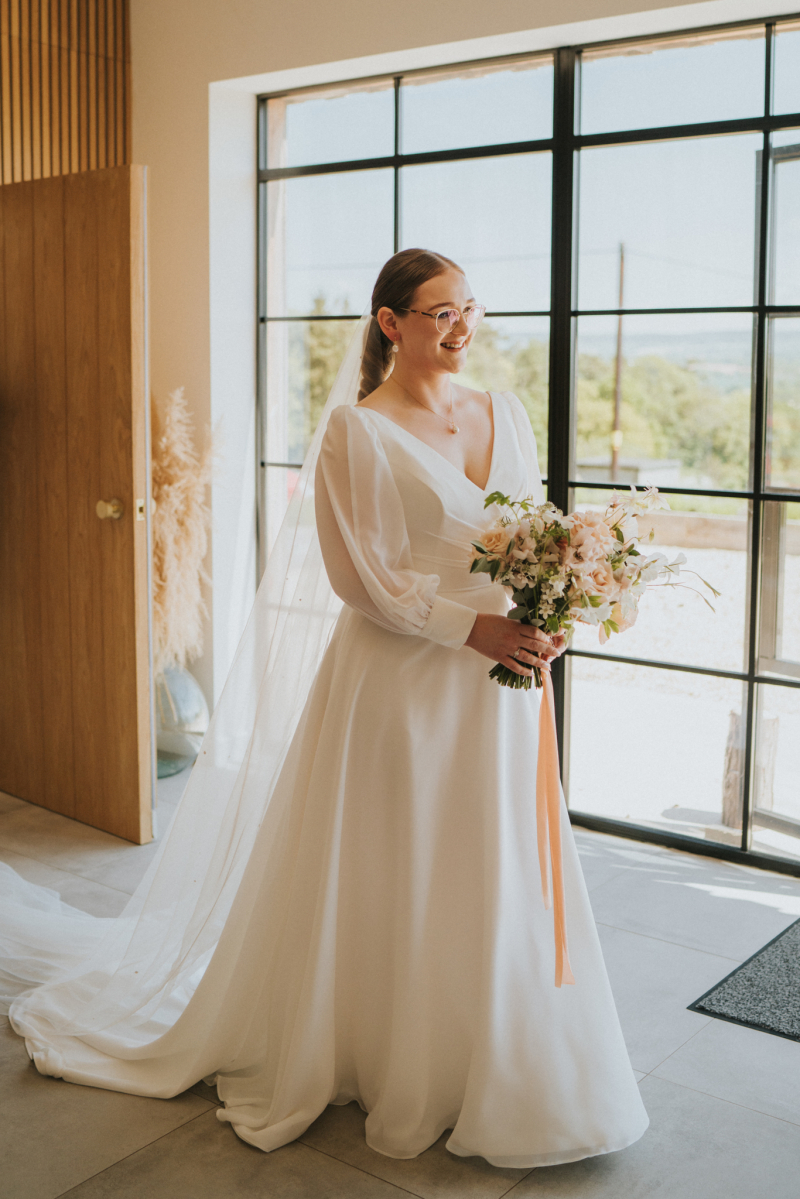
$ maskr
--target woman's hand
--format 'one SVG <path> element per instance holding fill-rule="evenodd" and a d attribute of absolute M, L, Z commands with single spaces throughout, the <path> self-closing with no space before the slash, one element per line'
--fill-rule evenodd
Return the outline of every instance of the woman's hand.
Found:
<path fill-rule="evenodd" d="M 519 675 L 531 676 L 533 667 L 548 668 L 551 661 L 562 653 L 566 647 L 563 634 L 551 636 L 534 627 L 503 616 L 479 613 L 465 644 L 496 663 L 500 663 Z"/>

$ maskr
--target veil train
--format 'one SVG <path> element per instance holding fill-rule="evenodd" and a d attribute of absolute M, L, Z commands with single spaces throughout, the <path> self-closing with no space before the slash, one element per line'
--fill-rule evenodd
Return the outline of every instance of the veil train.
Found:
<path fill-rule="evenodd" d="M 122 914 L 115 919 L 93 917 L 62 902 L 55 892 L 26 882 L 0 863 L 0 1000 L 40 1069 L 49 1075 L 65 1072 L 61 1058 L 71 1038 L 122 1059 L 135 1057 L 172 1028 L 202 979 L 230 912 L 259 829 L 269 810 L 276 783 L 342 604 L 327 582 L 314 517 L 314 475 L 319 449 L 330 413 L 339 405 L 356 403 L 365 337 L 372 317 L 367 314 L 360 320 L 328 398 L 270 557 L 222 694 L 172 824 L 148 870 Z"/>

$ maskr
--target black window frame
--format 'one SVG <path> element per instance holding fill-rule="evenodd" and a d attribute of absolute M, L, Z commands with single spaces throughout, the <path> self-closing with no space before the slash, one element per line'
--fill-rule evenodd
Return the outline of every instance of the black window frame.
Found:
<path fill-rule="evenodd" d="M 800 20 L 800 12 L 713 25 L 477 60 L 372 77 L 373 81 L 394 80 L 394 154 L 385 157 L 282 168 L 267 167 L 266 106 L 270 99 L 348 86 L 346 82 L 269 93 L 258 97 L 258 446 L 262 448 L 266 406 L 266 329 L 271 321 L 358 320 L 352 316 L 268 316 L 266 302 L 266 186 L 271 180 L 390 167 L 394 172 L 394 251 L 400 249 L 400 171 L 404 166 L 546 151 L 552 154 L 551 302 L 549 311 L 489 312 L 487 316 L 549 317 L 550 324 L 547 494 L 560 509 L 569 510 L 574 490 L 613 491 L 615 484 L 572 479 L 570 469 L 576 416 L 574 396 L 576 327 L 579 316 L 619 316 L 620 309 L 584 310 L 577 307 L 574 291 L 576 247 L 577 155 L 582 148 L 663 141 L 747 132 L 762 133 L 762 164 L 770 161 L 771 135 L 778 130 L 797 128 L 800 142 L 800 113 L 773 115 L 772 108 L 776 27 Z M 800 877 L 800 850 L 796 861 L 750 849 L 754 759 L 753 751 L 756 693 L 759 684 L 800 688 L 800 680 L 758 674 L 758 658 L 762 515 L 765 502 L 799 502 L 800 494 L 766 488 L 763 473 L 766 428 L 768 327 L 775 315 L 800 315 L 800 305 L 777 305 L 768 303 L 770 172 L 762 170 L 758 218 L 756 302 L 746 306 L 621 309 L 624 315 L 735 313 L 754 316 L 752 403 L 752 469 L 750 489 L 732 490 L 661 486 L 664 495 L 731 497 L 747 501 L 751 509 L 751 527 L 747 669 L 734 671 L 572 649 L 554 666 L 553 675 L 562 770 L 568 754 L 569 659 L 588 658 L 736 680 L 744 685 L 746 693 L 741 843 L 739 847 L 569 809 L 574 825 Z M 764 111 L 760 116 L 583 135 L 576 129 L 582 51 L 757 28 L 765 32 Z M 400 82 L 409 77 L 544 58 L 552 56 L 554 67 L 552 138 L 411 154 L 399 153 Z M 266 468 L 301 465 L 270 461 L 268 447 L 258 453 L 257 468 L 260 525 Z M 264 566 L 263 529 L 259 531 L 258 578 Z M 354 89 L 372 80 L 352 79 Z"/>

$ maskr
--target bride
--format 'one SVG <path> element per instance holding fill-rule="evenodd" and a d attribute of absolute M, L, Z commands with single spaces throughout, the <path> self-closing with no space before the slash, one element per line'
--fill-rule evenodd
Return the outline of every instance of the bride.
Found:
<path fill-rule="evenodd" d="M 388 261 L 323 415 L 220 703 L 171 830 L 132 901 L 117 921 L 88 918 L 4 868 L 0 876 L 0 983 L 11 1000 L 10 1019 L 40 1071 L 80 1083 L 160 1097 L 174 1096 L 205 1076 L 215 1082 L 224 1105 L 217 1114 L 249 1143 L 270 1151 L 301 1135 L 329 1103 L 361 1103 L 369 1146 L 394 1158 L 413 1158 L 449 1129 L 448 1150 L 505 1167 L 545 1166 L 618 1150 L 640 1137 L 648 1124 L 622 1038 L 567 817 L 562 803 L 563 873 L 573 986 L 556 987 L 553 918 L 542 902 L 536 830 L 537 694 L 500 687 L 487 676 L 492 661 L 525 675 L 563 651 L 563 642 L 507 619 L 505 591 L 469 571 L 470 543 L 483 526 L 486 491 L 543 498 L 533 435 L 521 402 L 510 393 L 481 393 L 454 385 L 482 313 L 459 266 L 438 254 L 414 248 Z"/>

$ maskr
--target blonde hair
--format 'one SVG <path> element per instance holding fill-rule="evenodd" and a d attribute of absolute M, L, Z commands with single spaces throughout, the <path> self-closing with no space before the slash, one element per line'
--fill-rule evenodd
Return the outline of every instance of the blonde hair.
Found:
<path fill-rule="evenodd" d="M 417 289 L 424 283 L 450 269 L 464 273 L 459 265 L 447 257 L 432 251 L 418 248 L 412 248 L 398 252 L 384 264 L 377 278 L 372 295 L 371 312 L 373 318 L 365 341 L 358 398 L 359 402 L 376 390 L 385 380 L 389 373 L 392 354 L 392 342 L 382 331 L 376 317 L 379 308 L 386 307 L 397 313 L 412 306 Z"/>

